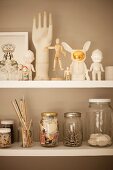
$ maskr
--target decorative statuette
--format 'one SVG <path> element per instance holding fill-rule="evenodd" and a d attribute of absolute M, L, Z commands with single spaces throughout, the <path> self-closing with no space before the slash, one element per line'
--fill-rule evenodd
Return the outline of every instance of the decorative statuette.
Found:
<path fill-rule="evenodd" d="M 25 54 L 24 58 L 23 59 L 22 66 L 23 64 L 22 69 L 22 80 L 32 80 L 32 72 L 35 72 L 35 70 L 33 66 L 33 64 L 30 64 L 33 62 L 34 58 L 34 53 L 30 50 L 28 50 Z"/>
<path fill-rule="evenodd" d="M 64 72 L 64 79 L 67 80 L 71 80 L 71 73 L 69 68 L 68 66 Z"/>
<path fill-rule="evenodd" d="M 49 14 L 49 26 L 47 26 L 47 16 L 46 12 L 44 12 L 43 23 L 43 27 L 42 24 L 42 20 L 41 13 L 38 14 L 38 27 L 36 27 L 36 18 L 34 17 L 33 21 L 32 38 L 33 43 L 36 50 L 36 75 L 35 80 L 48 80 L 49 78 L 48 74 L 49 68 L 49 54 L 48 47 L 51 45 L 52 41 L 52 32 L 53 28 L 52 23 L 52 16 L 53 15 Z"/>
<path fill-rule="evenodd" d="M 96 76 L 97 76 L 97 79 L 100 80 L 101 80 L 101 72 L 104 72 L 103 66 L 102 66 L 101 62 L 103 58 L 102 52 L 98 49 L 97 49 L 93 51 L 92 54 L 91 59 L 92 57 L 93 63 L 91 64 L 90 71 L 92 71 L 92 80 L 96 80 Z"/>
<path fill-rule="evenodd" d="M 88 74 L 88 70 L 86 65 L 84 61 L 85 61 L 86 57 L 86 53 L 88 50 L 90 46 L 91 42 L 89 41 L 87 41 L 84 45 L 82 50 L 80 49 L 81 50 L 72 49 L 67 43 L 63 42 L 62 44 L 65 50 L 69 52 L 70 54 L 71 52 L 71 56 L 72 62 L 70 66 L 71 76 L 72 74 L 72 80 L 90 80 L 90 78 Z"/>
<path fill-rule="evenodd" d="M 59 64 L 60 70 L 64 70 L 62 66 L 61 60 L 61 56 L 64 55 L 65 56 L 66 55 L 63 49 L 62 45 L 60 45 L 60 38 L 59 40 L 57 37 L 55 46 L 51 46 L 47 48 L 50 49 L 55 49 L 55 54 L 53 67 L 53 71 L 57 70 L 56 69 L 57 64 Z"/>

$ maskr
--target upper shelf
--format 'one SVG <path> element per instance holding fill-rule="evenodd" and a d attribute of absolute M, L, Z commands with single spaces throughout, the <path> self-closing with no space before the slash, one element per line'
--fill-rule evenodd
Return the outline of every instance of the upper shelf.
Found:
<path fill-rule="evenodd" d="M 67 81 L 63 80 L 65 81 L 0 81 L 0 88 L 113 88 L 113 81 L 85 81 L 87 80 L 83 81 Z"/>
<path fill-rule="evenodd" d="M 65 81 L 0 81 L 0 88 L 113 88 L 113 81 L 86 81 L 88 80 L 82 81 L 67 81 L 63 80 Z"/>
<path fill-rule="evenodd" d="M 48 80 L 50 81 L 0 81 L 0 88 L 113 88 L 113 81 L 86 81 L 88 80 L 82 81 L 64 81 L 66 80 L 62 81 L 52 81 Z"/>

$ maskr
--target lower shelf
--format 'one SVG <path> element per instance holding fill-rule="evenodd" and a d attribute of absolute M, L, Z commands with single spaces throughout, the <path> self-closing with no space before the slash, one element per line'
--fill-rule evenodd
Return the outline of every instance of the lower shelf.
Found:
<path fill-rule="evenodd" d="M 14 143 L 11 148 L 0 149 L 0 156 L 109 156 L 113 156 L 113 146 L 103 148 L 91 147 L 86 145 L 86 143 L 83 143 L 82 146 L 78 147 L 67 147 L 62 145 L 62 143 L 58 144 L 60 145 L 56 147 L 53 147 L 49 148 L 40 146 L 40 144 L 36 142 L 35 142 L 32 147 L 28 148 L 22 148 L 19 143 Z"/>

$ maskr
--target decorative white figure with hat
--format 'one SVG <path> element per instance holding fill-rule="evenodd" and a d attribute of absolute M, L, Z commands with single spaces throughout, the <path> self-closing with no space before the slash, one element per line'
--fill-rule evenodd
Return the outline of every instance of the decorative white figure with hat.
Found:
<path fill-rule="evenodd" d="M 71 79 L 74 80 L 90 80 L 90 78 L 88 74 L 88 70 L 86 65 L 84 61 L 85 61 L 86 57 L 86 52 L 87 52 L 89 48 L 91 43 L 90 41 L 86 41 L 83 47 L 83 49 L 72 49 L 66 42 L 62 42 L 62 47 L 63 45 L 64 49 L 70 53 L 71 53 L 71 56 L 72 62 L 70 66 L 71 76 L 72 74 Z"/>
<path fill-rule="evenodd" d="M 92 57 L 93 63 L 91 64 L 90 71 L 92 71 L 92 80 L 96 80 L 96 76 L 97 76 L 97 80 L 101 80 L 101 72 L 104 72 L 103 66 L 102 66 L 101 62 L 103 58 L 102 52 L 98 49 L 97 49 L 93 51 L 92 54 L 91 59 Z"/>

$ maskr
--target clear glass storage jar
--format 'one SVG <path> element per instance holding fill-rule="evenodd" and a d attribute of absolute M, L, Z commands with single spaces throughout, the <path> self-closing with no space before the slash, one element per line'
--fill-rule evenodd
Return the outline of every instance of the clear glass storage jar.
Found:
<path fill-rule="evenodd" d="M 10 147 L 11 145 L 11 129 L 9 128 L 0 128 L 0 147 L 3 148 Z"/>
<path fill-rule="evenodd" d="M 46 147 L 54 146 L 58 145 L 59 129 L 58 126 L 57 113 L 53 112 L 43 112 L 45 113 L 41 113 L 42 118 L 40 122 L 40 144 L 43 146 L 48 146 Z"/>
<path fill-rule="evenodd" d="M 81 117 L 81 113 L 79 112 L 66 112 L 68 113 L 64 113 L 64 119 L 63 134 L 63 142 L 65 146 L 80 146 L 82 143 L 83 136 L 82 135 L 82 126 Z"/>
<path fill-rule="evenodd" d="M 12 120 L 1 120 L 1 127 L 4 128 L 10 128 L 11 130 L 11 143 L 14 143 L 14 121 Z"/>
<path fill-rule="evenodd" d="M 112 144 L 112 126 L 113 110 L 111 106 L 111 99 L 89 99 L 89 103 L 88 116 L 87 120 L 89 121 L 87 122 L 88 128 L 88 144 L 92 146 L 96 146 L 101 147 L 108 146 Z"/>

